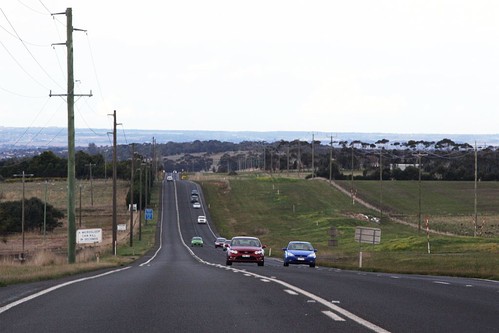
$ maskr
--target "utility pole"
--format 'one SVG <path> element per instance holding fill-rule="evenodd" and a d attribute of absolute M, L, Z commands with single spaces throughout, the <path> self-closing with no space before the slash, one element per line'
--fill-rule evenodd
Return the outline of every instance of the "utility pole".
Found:
<path fill-rule="evenodd" d="M 314 162 L 315 158 L 314 153 L 314 133 L 312 133 L 312 148 L 311 146 L 312 150 L 312 180 L 315 176 L 315 169 Z"/>
<path fill-rule="evenodd" d="M 422 224 L 421 217 L 421 179 L 422 175 L 421 162 L 421 157 L 423 156 L 427 156 L 427 154 L 423 154 L 419 153 L 414 155 L 415 156 L 418 158 L 418 166 L 419 170 L 418 181 L 418 190 L 419 194 L 418 205 L 418 233 L 420 233 L 421 229 L 421 222 Z"/>
<path fill-rule="evenodd" d="M 288 141 L 287 148 L 287 175 L 289 178 L 289 168 L 290 160 L 289 156 L 290 150 L 289 142 Z"/>
<path fill-rule="evenodd" d="M 33 174 L 27 174 L 23 171 L 22 170 L 22 174 L 14 174 L 14 177 L 22 177 L 22 198 L 21 211 L 22 209 L 21 216 L 21 220 L 22 242 L 22 251 L 20 257 L 21 262 L 24 262 L 25 258 L 25 177 L 32 177 L 35 175 Z"/>
<path fill-rule="evenodd" d="M 134 148 L 134 143 L 132 143 L 131 146 L 132 151 L 131 162 L 131 169 L 130 190 L 130 247 L 133 247 L 133 229 L 134 197 L 134 157 L 135 153 Z"/>
<path fill-rule="evenodd" d="M 46 234 L 46 226 L 47 208 L 47 197 L 48 185 L 48 181 L 46 178 L 45 182 L 44 205 L 44 219 L 43 226 L 44 244 L 45 246 Z"/>
<path fill-rule="evenodd" d="M 89 166 L 89 171 L 90 183 L 91 201 L 91 205 L 93 208 L 93 181 L 92 166 L 94 166 L 97 164 L 90 163 L 86 165 Z"/>
<path fill-rule="evenodd" d="M 263 169 L 265 173 L 266 170 L 266 148 L 264 145 L 263 152 Z"/>
<path fill-rule="evenodd" d="M 475 165 L 474 184 L 474 237 L 478 236 L 477 235 L 477 225 L 478 221 L 477 220 L 478 216 L 477 209 L 477 185 L 478 175 L 477 171 L 478 167 L 477 152 L 477 145 L 475 140 L 475 159 L 474 163 Z"/>
<path fill-rule="evenodd" d="M 156 179 L 158 172 L 158 167 L 157 154 L 156 145 L 156 141 L 155 137 L 152 138 L 153 142 L 153 154 L 154 172 L 154 178 L 152 179 Z"/>
<path fill-rule="evenodd" d="M 68 263 L 74 263 L 76 258 L 76 237 L 75 214 L 75 138 L 74 115 L 74 96 L 86 96 L 91 97 L 93 93 L 83 95 L 79 94 L 74 94 L 73 52 L 73 31 L 86 31 L 73 28 L 72 23 L 72 8 L 67 8 L 65 12 L 52 14 L 51 16 L 65 14 L 67 18 L 67 39 L 66 43 L 52 44 L 55 45 L 65 45 L 67 48 L 67 66 L 68 70 L 67 87 L 67 94 L 52 94 L 51 91 L 49 97 L 56 96 L 67 96 L 68 130 L 68 158 L 67 181 L 68 186 L 67 205 L 68 229 Z"/>
<path fill-rule="evenodd" d="M 301 177 L 301 142 L 302 141 L 298 140 L 298 176 Z"/>
<path fill-rule="evenodd" d="M 144 163 L 142 163 L 140 164 L 139 175 L 139 194 L 140 192 L 139 201 L 139 241 L 141 241 L 142 237 L 142 217 L 143 213 L 142 202 L 142 174 Z"/>
<path fill-rule="evenodd" d="M 149 186 L 148 173 L 148 165 L 146 162 L 145 169 L 145 208 L 147 211 L 148 201 L 148 190 Z M 147 220 L 146 218 L 145 223 L 147 226 Z"/>
<path fill-rule="evenodd" d="M 354 165 L 354 144 L 352 141 L 351 146 L 351 190 L 352 202 L 354 202 L 354 192 L 353 181 L 354 177 L 353 173 Z"/>
<path fill-rule="evenodd" d="M 330 151 L 329 168 L 329 182 L 331 185 L 332 179 L 332 160 L 333 142 L 333 136 L 331 135 L 330 147 Z"/>
<path fill-rule="evenodd" d="M 83 227 L 82 226 L 82 186 L 80 183 L 79 188 L 79 228 Z"/>
<path fill-rule="evenodd" d="M 115 109 L 112 115 L 113 117 L 113 155 L 112 170 L 113 174 L 112 183 L 113 194 L 112 203 L 113 210 L 112 221 L 112 251 L 113 255 L 116 255 L 117 243 L 117 130 L 116 113 Z"/>
<path fill-rule="evenodd" d="M 380 214 L 380 221 L 383 215 L 382 205 L 383 195 L 383 186 L 382 188 L 383 182 L 383 174 L 382 159 L 382 155 L 383 147 L 381 147 L 380 150 L 380 200 L 379 204 Z"/>

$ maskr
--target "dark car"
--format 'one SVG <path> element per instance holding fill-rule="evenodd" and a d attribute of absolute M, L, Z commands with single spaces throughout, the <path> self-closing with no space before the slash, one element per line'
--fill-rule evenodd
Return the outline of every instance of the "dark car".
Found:
<path fill-rule="evenodd" d="M 264 265 L 264 249 L 266 246 L 261 244 L 260 240 L 255 237 L 240 236 L 232 238 L 232 239 L 228 248 L 227 247 L 226 265 L 231 265 L 235 262 L 244 262 L 257 263 L 259 267 Z"/>
<path fill-rule="evenodd" d="M 285 266 L 289 266 L 289 264 L 306 264 L 311 267 L 315 267 L 316 263 L 316 254 L 317 250 L 308 242 L 302 241 L 291 241 L 286 248 L 283 248 L 284 253 L 284 257 L 283 261 Z"/>

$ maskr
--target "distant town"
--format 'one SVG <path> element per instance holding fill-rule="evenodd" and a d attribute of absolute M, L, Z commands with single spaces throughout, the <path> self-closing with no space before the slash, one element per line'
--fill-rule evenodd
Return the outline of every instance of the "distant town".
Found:
<path fill-rule="evenodd" d="M 405 134 L 383 133 L 316 132 L 294 131 L 276 131 L 268 132 L 246 131 L 215 131 L 193 130 L 141 130 L 137 129 L 123 130 L 118 129 L 117 134 L 118 145 L 127 145 L 133 143 L 143 144 L 155 142 L 159 144 L 171 142 L 187 142 L 216 140 L 223 142 L 239 143 L 247 141 L 267 143 L 298 140 L 311 142 L 312 140 L 328 146 L 332 141 L 334 147 L 340 147 L 342 142 L 357 142 L 373 144 L 382 140 L 387 142 L 386 147 L 396 148 L 410 141 L 437 142 L 444 139 L 448 139 L 459 144 L 477 145 L 481 147 L 499 147 L 499 135 L 495 134 L 486 135 L 460 134 Z M 40 128 L 0 127 L 0 158 L 31 156 L 47 150 L 64 152 L 67 145 L 67 128 L 50 127 Z M 109 129 L 81 129 L 76 129 L 75 140 L 76 146 L 86 150 L 90 145 L 100 147 L 112 147 L 112 136 Z"/>

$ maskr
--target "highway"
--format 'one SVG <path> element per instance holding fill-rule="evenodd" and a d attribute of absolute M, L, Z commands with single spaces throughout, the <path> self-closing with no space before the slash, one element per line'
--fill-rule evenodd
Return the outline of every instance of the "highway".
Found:
<path fill-rule="evenodd" d="M 160 236 L 156 248 L 145 256 L 128 266 L 52 281 L 47 281 L 0 288 L 0 332 L 267 332 L 499 332 L 499 283 L 485 280 L 427 276 L 360 272 L 323 267 L 294 266 L 284 267 L 281 260 L 267 257 L 263 267 L 247 263 L 234 263 L 231 267 L 225 266 L 225 253 L 213 245 L 217 232 L 214 228 L 201 193 L 202 208 L 195 210 L 190 202 L 191 189 L 200 189 L 193 181 L 177 180 L 163 183 L 161 219 L 158 226 Z M 201 236 L 206 244 L 202 247 L 189 247 L 192 236 Z M 207 215 L 208 224 L 197 224 L 197 215 Z"/>

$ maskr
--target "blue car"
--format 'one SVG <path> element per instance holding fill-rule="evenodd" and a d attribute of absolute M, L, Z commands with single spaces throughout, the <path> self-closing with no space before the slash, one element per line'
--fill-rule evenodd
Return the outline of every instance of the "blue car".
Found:
<path fill-rule="evenodd" d="M 309 242 L 299 241 L 291 241 L 286 248 L 283 248 L 284 253 L 284 257 L 283 261 L 285 266 L 289 266 L 289 264 L 306 264 L 311 267 L 315 267 L 316 261 L 316 254 L 317 250 Z"/>

